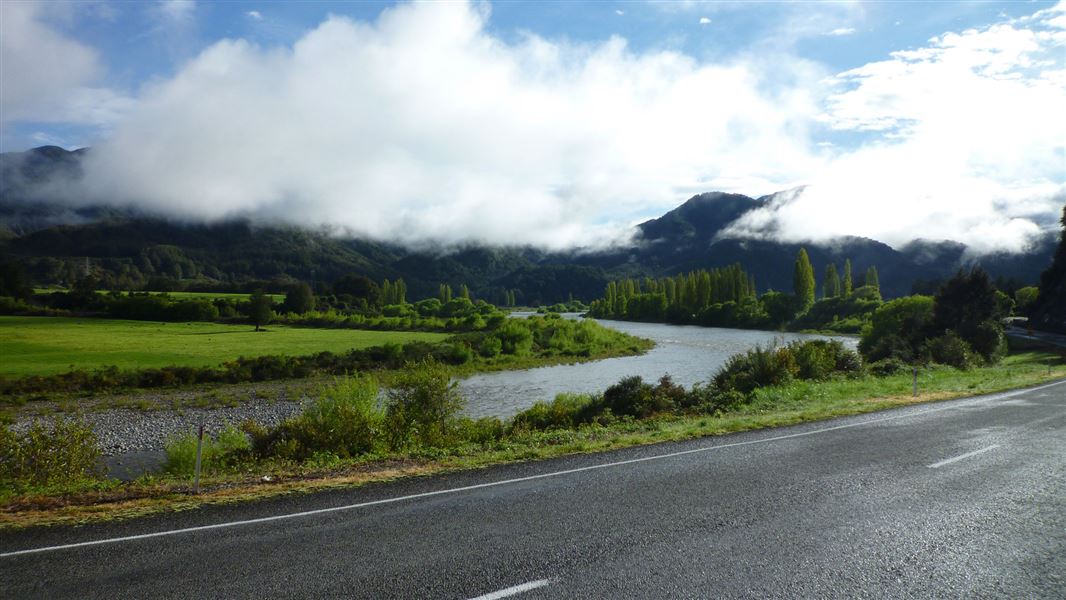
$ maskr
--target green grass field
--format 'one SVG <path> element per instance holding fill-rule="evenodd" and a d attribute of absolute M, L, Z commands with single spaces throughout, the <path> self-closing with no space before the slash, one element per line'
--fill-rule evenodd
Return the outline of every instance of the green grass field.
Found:
<path fill-rule="evenodd" d="M 91 368 L 114 365 L 123 368 L 148 368 L 172 365 L 189 366 L 212 366 L 242 356 L 249 357 L 265 355 L 305 355 L 323 351 L 342 352 L 350 349 L 413 341 L 439 341 L 448 335 L 436 333 L 294 328 L 277 325 L 267 327 L 268 331 L 255 333 L 251 325 L 226 325 L 211 323 L 170 323 L 58 317 L 0 317 L 0 376 L 15 377 L 61 373 L 72 368 Z"/>
<path fill-rule="evenodd" d="M 174 292 L 148 292 L 155 295 L 167 293 L 170 297 L 177 299 L 185 299 L 202 298 L 212 300 L 217 298 L 221 298 L 242 300 L 246 300 L 252 295 L 249 293 L 232 293 L 210 292 L 192 292 L 176 291 Z M 34 288 L 34 294 L 47 294 L 55 292 L 65 292 L 68 290 L 57 288 Z M 276 302 L 283 302 L 285 298 L 285 294 L 266 294 Z M 107 294 L 111 292 L 105 290 L 97 290 L 101 294 Z"/>

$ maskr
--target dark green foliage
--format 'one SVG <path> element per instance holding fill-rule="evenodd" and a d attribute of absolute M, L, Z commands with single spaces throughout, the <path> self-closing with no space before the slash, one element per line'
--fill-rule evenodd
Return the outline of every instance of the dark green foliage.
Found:
<path fill-rule="evenodd" d="M 885 358 L 869 364 L 867 366 L 868 371 L 875 376 L 882 377 L 896 374 L 910 368 L 908 364 L 896 358 Z"/>
<path fill-rule="evenodd" d="M 942 287 L 936 296 L 931 334 L 935 336 L 951 330 L 986 361 L 995 362 L 1002 353 L 1002 319 L 1009 315 L 1004 313 L 1006 309 L 997 299 L 997 292 L 987 274 L 978 267 L 968 272 L 960 271 Z"/>
<path fill-rule="evenodd" d="M 220 317 L 219 305 L 230 307 L 230 303 L 224 301 L 217 303 L 204 299 L 195 299 L 175 300 L 164 294 L 132 293 L 128 295 L 119 295 L 107 298 L 106 309 L 110 316 L 123 319 L 174 322 L 213 321 Z"/>
<path fill-rule="evenodd" d="M 249 319 L 255 326 L 255 331 L 260 331 L 261 326 L 268 324 L 272 319 L 274 315 L 272 298 L 268 296 L 260 289 L 255 291 L 250 297 L 248 311 Z"/>
<path fill-rule="evenodd" d="M 967 369 L 974 365 L 974 356 L 969 345 L 956 332 L 948 330 L 943 335 L 927 340 L 925 346 L 926 351 L 933 362 L 951 366 L 961 369 Z"/>
<path fill-rule="evenodd" d="M 573 429 L 582 424 L 591 422 L 595 417 L 603 413 L 603 407 L 602 396 L 583 394 L 558 394 L 551 403 L 537 402 L 531 407 L 519 413 L 512 418 L 512 428 L 519 429 L 545 430 L 552 429 Z"/>
<path fill-rule="evenodd" d="M 1061 222 L 1063 229 L 1060 235 L 1060 240 L 1050 266 L 1041 274 L 1039 288 L 1039 296 L 1030 309 L 1031 321 L 1036 328 L 1066 333 L 1066 206 L 1064 206 Z"/>
<path fill-rule="evenodd" d="M 638 417 L 645 417 L 656 412 L 661 412 L 667 407 L 656 402 L 652 385 L 645 383 L 640 376 L 631 376 L 623 379 L 605 390 L 603 394 L 603 405 L 617 415 L 630 415 Z"/>
<path fill-rule="evenodd" d="M 10 297 L 16 299 L 27 300 L 33 295 L 33 290 L 29 280 L 21 266 L 14 262 L 4 259 L 0 259 L 0 297 Z"/>
<path fill-rule="evenodd" d="M 23 434 L 13 432 L 5 425 L 0 425 L 0 489 L 18 492 L 30 487 L 49 486 L 70 486 L 90 482 L 101 478 L 103 474 L 99 463 L 100 455 L 96 437 L 90 426 L 79 420 L 57 419 L 50 428 L 39 422 L 34 424 Z"/>
<path fill-rule="evenodd" d="M 289 287 L 284 302 L 280 308 L 281 312 L 288 313 L 303 314 L 315 308 L 315 299 L 312 291 L 310 285 L 304 282 L 300 282 Z"/>
<path fill-rule="evenodd" d="M 745 353 L 732 356 L 710 381 L 714 389 L 721 392 L 732 391 L 747 395 L 760 387 L 784 384 L 794 378 L 803 379 L 821 380 L 837 374 L 856 375 L 862 370 L 861 358 L 838 341 L 820 340 L 794 341 L 786 346 L 774 348 L 757 346 Z"/>

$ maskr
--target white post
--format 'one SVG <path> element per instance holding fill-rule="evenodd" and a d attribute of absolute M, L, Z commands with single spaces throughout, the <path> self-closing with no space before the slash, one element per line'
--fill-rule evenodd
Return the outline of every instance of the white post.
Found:
<path fill-rule="evenodd" d="M 195 465 L 194 486 L 194 494 L 199 494 L 200 490 L 200 481 L 201 463 L 202 449 L 204 434 L 204 417 L 202 414 L 199 426 Z"/>

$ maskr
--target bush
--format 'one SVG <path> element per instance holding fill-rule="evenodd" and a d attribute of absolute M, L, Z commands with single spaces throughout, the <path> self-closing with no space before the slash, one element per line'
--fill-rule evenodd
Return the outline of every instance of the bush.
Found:
<path fill-rule="evenodd" d="M 885 358 L 869 364 L 868 369 L 871 374 L 879 377 L 883 377 L 896 374 L 904 371 L 909 368 L 906 362 L 894 358 Z"/>
<path fill-rule="evenodd" d="M 95 434 L 87 424 L 78 419 L 70 420 L 58 419 L 49 427 L 37 422 L 21 435 L 9 430 L 6 425 L 0 425 L 0 488 L 17 491 L 30 486 L 69 486 L 100 479 L 103 474 L 100 463 L 100 452 Z"/>
<path fill-rule="evenodd" d="M 478 354 L 485 358 L 495 358 L 502 352 L 502 343 L 499 338 L 492 336 L 486 336 L 481 342 L 478 347 Z"/>
<path fill-rule="evenodd" d="M 588 422 L 603 410 L 603 403 L 600 397 L 587 394 L 578 394 L 565 393 L 557 395 L 551 403 L 537 402 L 531 407 L 519 413 L 512 418 L 512 428 L 540 430 L 553 429 L 571 429 Z"/>
<path fill-rule="evenodd" d="M 869 325 L 864 327 L 859 345 L 860 352 L 866 360 L 872 362 L 887 358 L 892 358 L 908 361 L 913 360 L 918 354 L 934 316 L 934 301 L 930 297 L 917 295 L 892 300 L 877 308 L 871 316 Z"/>
<path fill-rule="evenodd" d="M 218 472 L 236 464 L 251 447 L 248 437 L 242 430 L 232 425 L 227 425 L 215 437 L 205 434 L 201 454 L 201 469 L 203 473 Z M 165 445 L 166 458 L 163 468 L 165 472 L 175 475 L 190 476 L 194 474 L 198 435 L 194 432 L 172 438 Z"/>
<path fill-rule="evenodd" d="M 411 364 L 400 374 L 387 394 L 386 426 L 390 447 L 396 450 L 404 450 L 413 446 L 430 447 L 443 447 L 453 440 L 455 421 L 465 402 L 458 392 L 456 382 L 452 382 L 447 368 L 432 359 L 416 364 Z"/>
<path fill-rule="evenodd" d="M 926 342 L 925 349 L 933 361 L 942 364 L 952 366 L 959 369 L 968 369 L 974 364 L 974 355 L 966 341 L 953 331 L 948 330 L 941 336 L 930 339 Z"/>
<path fill-rule="evenodd" d="M 289 419 L 269 430 L 252 427 L 245 427 L 251 434 L 255 453 L 260 456 L 273 456 L 295 460 L 305 460 L 317 454 L 330 453 L 339 457 L 353 457 L 374 451 L 383 443 L 382 435 L 386 416 L 378 404 L 379 388 L 374 380 L 366 376 L 341 378 L 320 390 L 318 397 L 297 416 Z"/>
<path fill-rule="evenodd" d="M 758 387 L 783 384 L 789 381 L 796 369 L 791 352 L 785 352 L 769 347 L 757 346 L 747 352 L 731 356 L 724 365 L 712 379 L 712 385 L 719 390 L 724 391 L 734 390 L 743 394 L 749 394 Z"/>

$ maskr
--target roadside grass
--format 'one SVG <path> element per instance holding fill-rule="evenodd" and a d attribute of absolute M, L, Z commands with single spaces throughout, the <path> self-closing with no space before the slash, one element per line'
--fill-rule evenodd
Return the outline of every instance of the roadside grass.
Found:
<path fill-rule="evenodd" d="M 68 524 L 136 517 L 210 505 L 248 501 L 281 495 L 352 487 L 404 477 L 428 475 L 522 461 L 535 460 L 795 424 L 1038 385 L 1066 378 L 1066 362 L 1061 355 L 1042 351 L 1026 351 L 1009 355 L 1000 365 L 966 371 L 938 367 L 919 371 L 919 395 L 912 396 L 910 372 L 881 378 L 837 379 L 821 382 L 798 382 L 760 389 L 752 403 L 726 413 L 655 417 L 643 420 L 621 418 L 608 425 L 591 424 L 568 430 L 518 431 L 498 441 L 446 449 L 429 449 L 406 454 L 375 455 L 349 459 L 326 456 L 301 464 L 282 461 L 262 462 L 208 470 L 202 481 L 203 493 L 197 496 L 189 495 L 190 479 L 171 475 L 148 476 L 126 484 L 110 481 L 77 488 L 40 490 L 19 496 L 0 496 L 0 529 L 64 523 Z"/>
<path fill-rule="evenodd" d="M 231 325 L 203 322 L 171 323 L 85 318 L 0 316 L 0 376 L 17 377 L 63 373 L 72 369 L 90 369 L 107 366 L 144 369 L 171 366 L 213 366 L 242 356 L 249 357 L 272 355 L 299 356 L 325 351 L 337 353 L 391 343 L 402 344 L 413 341 L 438 342 L 449 336 L 441 333 L 299 328 L 279 325 L 268 326 L 266 332 L 255 332 L 251 325 Z"/>

